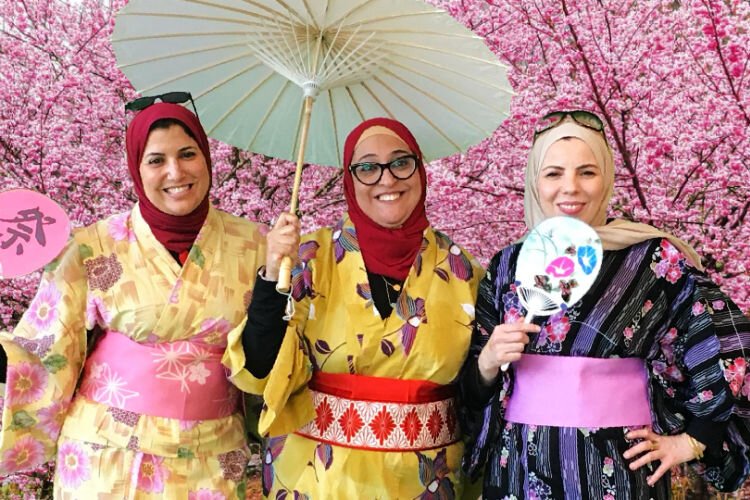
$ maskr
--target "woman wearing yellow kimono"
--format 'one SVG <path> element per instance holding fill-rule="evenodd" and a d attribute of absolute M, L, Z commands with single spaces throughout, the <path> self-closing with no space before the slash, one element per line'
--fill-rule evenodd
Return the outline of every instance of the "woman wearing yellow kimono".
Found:
<path fill-rule="evenodd" d="M 264 454 L 263 493 L 272 498 L 450 498 L 461 494 L 460 460 L 463 447 L 457 425 L 454 382 L 467 353 L 474 316 L 473 302 L 483 272 L 467 253 L 429 225 L 425 213 L 426 175 L 419 146 L 407 128 L 395 120 L 380 118 L 364 121 L 346 139 L 344 158 L 344 191 L 349 211 L 335 227 L 322 229 L 302 238 L 292 282 L 293 314 L 288 324 L 283 320 L 285 299 L 273 291 L 281 256 L 295 251 L 299 224 L 293 216 L 284 213 L 268 236 L 268 256 L 262 279 L 257 280 L 246 326 L 230 333 L 230 345 L 237 341 L 237 348 L 228 350 L 225 361 L 238 388 L 264 395 L 265 405 L 259 422 L 261 432 L 270 438 Z M 242 336 L 244 354 L 237 340 Z"/>
<path fill-rule="evenodd" d="M 9 359 L 0 438 L 0 475 L 21 471 L 56 457 L 55 498 L 200 499 L 244 498 L 243 478 L 248 456 L 239 392 L 232 386 L 221 363 L 229 333 L 244 317 L 257 266 L 265 260 L 265 244 L 255 224 L 211 208 L 208 197 L 212 174 L 208 140 L 195 114 L 176 104 L 158 103 L 145 108 L 129 124 L 126 140 L 128 165 L 139 201 L 133 209 L 76 231 L 62 254 L 45 271 L 37 294 L 13 333 L 1 332 L 0 342 Z"/>

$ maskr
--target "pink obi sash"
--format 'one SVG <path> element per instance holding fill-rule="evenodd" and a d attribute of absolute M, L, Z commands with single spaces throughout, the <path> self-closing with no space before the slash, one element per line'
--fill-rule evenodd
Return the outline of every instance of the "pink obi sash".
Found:
<path fill-rule="evenodd" d="M 300 429 L 297 434 L 313 439 L 344 447 L 383 451 L 417 451 L 442 447 L 458 441 L 459 436 L 453 386 L 445 386 L 422 380 L 407 380 L 344 374 L 335 374 L 316 371 L 308 385 L 312 393 L 316 417 Z"/>
<path fill-rule="evenodd" d="M 207 420 L 221 418 L 236 412 L 239 393 L 228 380 L 221 359 L 225 348 L 211 348 L 186 341 L 177 341 L 146 345 L 136 342 L 119 332 L 109 331 L 100 340 L 86 362 L 79 394 L 93 401 L 140 414 L 184 420 Z"/>
<path fill-rule="evenodd" d="M 586 427 L 590 428 L 643 426 L 652 424 L 649 402 L 648 379 L 644 361 L 638 358 L 605 358 L 571 357 L 523 354 L 520 360 L 513 364 L 515 375 L 514 386 L 504 415 L 507 422 L 564 427 Z"/>

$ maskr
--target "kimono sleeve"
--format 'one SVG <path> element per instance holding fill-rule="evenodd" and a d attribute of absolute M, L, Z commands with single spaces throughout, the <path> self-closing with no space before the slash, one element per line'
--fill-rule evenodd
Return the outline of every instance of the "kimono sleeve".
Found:
<path fill-rule="evenodd" d="M 488 448 L 495 440 L 499 431 L 498 426 L 504 410 L 503 402 L 511 386 L 512 371 L 501 372 L 494 387 L 489 402 L 478 401 L 477 394 L 485 391 L 479 390 L 479 378 L 477 360 L 481 351 L 495 327 L 506 318 L 508 313 L 512 315 L 514 311 L 505 311 L 504 304 L 499 295 L 513 275 L 508 267 L 512 252 L 510 247 L 495 255 L 491 261 L 484 277 L 480 282 L 476 306 L 476 317 L 469 354 L 460 375 L 460 389 L 463 402 L 461 414 L 462 427 L 467 436 L 467 444 L 463 467 L 473 480 L 479 475 L 486 459 Z"/>
<path fill-rule="evenodd" d="M 750 342 L 750 322 L 730 299 L 726 297 L 710 279 L 690 267 L 684 266 L 684 275 L 677 281 L 677 266 L 671 264 L 664 277 L 670 279 L 670 268 L 678 291 L 672 302 L 670 319 L 659 339 L 657 357 L 649 361 L 652 375 L 665 389 L 666 394 L 673 399 L 664 403 L 673 405 L 685 419 L 683 429 L 665 429 L 672 432 L 685 432 L 707 445 L 703 458 L 694 463 L 696 470 L 719 491 L 733 491 L 740 487 L 750 472 L 749 441 L 750 433 L 750 379 L 746 377 Z M 669 254 L 669 245 L 662 242 L 662 253 Z M 659 262 L 654 270 L 659 274 Z"/>
<path fill-rule="evenodd" d="M 0 432 L 0 476 L 28 469 L 53 459 L 60 430 L 75 389 L 86 352 L 86 331 L 85 324 L 87 280 L 81 252 L 84 247 L 72 239 L 57 259 L 47 266 L 35 297 L 13 332 L 0 332 L 0 342 L 8 357 L 7 379 Z"/>
<path fill-rule="evenodd" d="M 313 414 L 312 398 L 303 396 L 312 373 L 312 366 L 309 359 L 307 346 L 303 334 L 309 311 L 311 298 L 305 293 L 298 294 L 293 297 L 294 313 L 286 328 L 279 350 L 270 372 L 265 378 L 257 378 L 245 368 L 246 357 L 242 345 L 241 336 L 246 325 L 247 318 L 229 333 L 227 350 L 221 362 L 230 370 L 229 378 L 239 389 L 252 394 L 262 395 L 264 402 L 258 425 L 259 433 L 264 436 L 273 436 L 292 432 L 311 419 Z M 299 282 L 300 269 L 296 268 L 293 273 L 293 287 L 300 291 Z"/>

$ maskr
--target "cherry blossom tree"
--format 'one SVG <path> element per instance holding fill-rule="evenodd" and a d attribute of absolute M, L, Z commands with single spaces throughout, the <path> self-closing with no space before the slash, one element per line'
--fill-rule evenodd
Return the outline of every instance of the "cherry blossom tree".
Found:
<path fill-rule="evenodd" d="M 617 188 L 610 215 L 649 222 L 678 234 L 696 246 L 703 255 L 710 273 L 745 311 L 750 310 L 750 223 L 750 194 L 744 178 L 750 168 L 748 73 L 750 4 L 734 0 L 432 0 L 481 36 L 508 68 L 510 80 L 516 92 L 509 118 L 491 138 L 462 154 L 431 163 L 429 170 L 428 214 L 434 225 L 450 234 L 486 263 L 495 251 L 524 233 L 522 212 L 523 172 L 534 126 L 539 116 L 550 109 L 579 107 L 595 111 L 605 120 L 617 165 Z M 131 207 L 135 200 L 124 157 L 125 103 L 137 95 L 117 67 L 109 40 L 117 11 L 125 0 L 13 0 L 0 3 L 0 177 L 4 189 L 23 186 L 49 195 L 63 206 L 77 227 Z M 221 209 L 265 223 L 288 205 L 293 165 L 212 141 L 214 166 L 212 202 Z M 300 202 L 305 230 L 332 223 L 344 209 L 340 170 L 307 165 Z M 39 275 L 0 282 L 0 328 L 13 328 L 31 298 Z"/>

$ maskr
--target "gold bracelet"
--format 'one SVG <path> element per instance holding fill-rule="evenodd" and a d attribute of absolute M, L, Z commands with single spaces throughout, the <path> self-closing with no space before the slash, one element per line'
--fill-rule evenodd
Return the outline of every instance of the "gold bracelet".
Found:
<path fill-rule="evenodd" d="M 703 456 L 702 444 L 689 434 L 686 434 L 688 438 L 689 442 L 694 454 L 695 458 L 700 460 Z"/>

